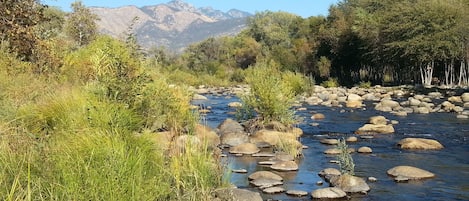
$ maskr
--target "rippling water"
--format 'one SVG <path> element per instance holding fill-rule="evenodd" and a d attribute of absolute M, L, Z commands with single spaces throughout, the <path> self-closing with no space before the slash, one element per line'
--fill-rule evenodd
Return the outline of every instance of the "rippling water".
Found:
<path fill-rule="evenodd" d="M 323 180 L 316 174 L 323 169 L 329 167 L 339 168 L 337 164 L 329 163 L 336 157 L 323 155 L 323 151 L 334 146 L 320 144 L 319 140 L 325 137 L 339 138 L 353 136 L 353 132 L 367 121 L 370 116 L 382 115 L 391 120 L 396 120 L 400 123 L 394 126 L 396 134 L 375 135 L 374 139 L 360 139 L 355 143 L 350 143 L 348 147 L 358 148 L 362 146 L 370 146 L 373 150 L 373 154 L 352 154 L 356 166 L 355 171 L 357 176 L 365 178 L 372 176 L 379 180 L 373 183 L 368 182 L 372 190 L 366 195 L 353 194 L 350 200 L 469 200 L 469 120 L 462 120 L 456 119 L 456 114 L 448 113 L 410 114 L 406 117 L 400 117 L 372 109 L 372 103 L 367 103 L 368 109 L 353 110 L 345 108 L 335 108 L 320 106 L 307 106 L 308 110 L 296 113 L 304 118 L 304 122 L 298 126 L 305 132 L 300 141 L 310 149 L 304 149 L 304 157 L 299 160 L 300 170 L 295 172 L 281 173 L 285 181 L 283 188 L 288 189 L 303 190 L 309 192 L 316 189 L 327 187 L 326 181 L 321 187 L 315 183 Z M 246 188 L 256 191 L 257 189 L 249 185 L 247 175 L 258 170 L 268 170 L 268 167 L 258 166 L 257 162 L 265 159 L 248 157 L 228 157 L 226 162 L 233 170 L 242 168 L 248 170 L 248 174 L 231 173 L 231 182 L 240 188 Z M 386 174 L 387 170 L 398 165 L 408 165 L 418 167 L 437 174 L 435 178 L 407 183 L 397 183 Z M 227 118 L 235 118 L 229 112 L 234 110 L 227 107 L 228 103 L 238 99 L 210 96 L 208 100 L 194 103 L 212 107 L 212 112 L 207 115 L 205 120 L 208 125 L 214 128 Z M 412 151 L 402 150 L 396 147 L 396 143 L 401 139 L 406 137 L 419 137 L 436 139 L 446 147 L 442 150 L 434 151 Z M 283 200 L 311 200 L 310 196 L 299 198 L 288 196 L 284 193 L 271 195 L 262 194 L 264 199 Z M 312 111 L 322 113 L 327 117 L 323 120 L 317 121 L 309 119 Z M 309 126 L 313 122 L 319 123 L 319 126 Z"/>

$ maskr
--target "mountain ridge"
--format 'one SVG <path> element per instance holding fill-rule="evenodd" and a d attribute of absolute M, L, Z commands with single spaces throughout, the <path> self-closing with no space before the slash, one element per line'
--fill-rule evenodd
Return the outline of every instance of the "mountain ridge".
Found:
<path fill-rule="evenodd" d="M 139 44 L 145 49 L 149 49 L 153 47 L 165 47 L 172 51 L 179 52 L 192 43 L 198 42 L 210 37 L 216 37 L 237 34 L 246 27 L 246 19 L 253 15 L 247 12 L 235 9 L 225 12 L 208 7 L 196 8 L 190 4 L 180 0 L 174 0 L 167 3 L 139 7 L 131 5 L 114 8 L 96 7 L 90 7 L 91 11 L 101 19 L 97 23 L 99 32 L 119 38 L 123 38 L 128 33 L 130 28 L 135 35 Z"/>

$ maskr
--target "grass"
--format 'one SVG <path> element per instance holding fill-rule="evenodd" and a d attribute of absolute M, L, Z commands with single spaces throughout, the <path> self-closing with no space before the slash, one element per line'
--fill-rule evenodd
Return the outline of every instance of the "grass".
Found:
<path fill-rule="evenodd" d="M 176 155 L 167 155 L 163 148 L 162 142 L 152 140 L 159 130 L 167 130 L 173 132 L 175 136 L 190 134 L 194 134 L 194 127 L 199 120 L 198 115 L 191 110 L 190 103 L 192 95 L 184 86 L 171 86 L 161 75 L 144 72 L 138 61 L 130 57 L 122 45 L 105 38 L 65 56 L 64 66 L 52 76 L 37 74 L 27 70 L 33 64 L 18 60 L 1 45 L 0 52 L 0 200 L 210 200 L 210 194 L 212 190 L 224 184 L 222 179 L 224 170 L 210 148 L 204 144 L 196 149 L 188 149 Z M 94 55 L 95 49 L 102 51 Z"/>

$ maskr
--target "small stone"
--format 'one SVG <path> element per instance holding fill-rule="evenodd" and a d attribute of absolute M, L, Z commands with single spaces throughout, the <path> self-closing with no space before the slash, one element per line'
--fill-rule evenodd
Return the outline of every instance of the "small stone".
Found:
<path fill-rule="evenodd" d="M 322 139 L 321 138 L 320 143 L 330 145 L 336 145 L 338 144 L 338 140 L 336 139 Z"/>
<path fill-rule="evenodd" d="M 335 148 L 330 148 L 332 149 L 328 149 L 324 151 L 324 154 L 333 155 L 340 154 L 341 152 L 339 149 Z"/>
<path fill-rule="evenodd" d="M 235 173 L 246 173 L 249 172 L 245 169 L 233 169 L 232 172 Z"/>
<path fill-rule="evenodd" d="M 311 117 L 311 119 L 316 120 L 320 120 L 325 118 L 325 115 L 321 113 L 315 113 L 317 114 L 313 114 Z"/>
<path fill-rule="evenodd" d="M 319 186 L 323 185 L 323 181 L 317 181 L 316 184 L 317 185 Z"/>
<path fill-rule="evenodd" d="M 269 166 L 274 164 L 278 162 L 276 161 L 259 161 L 258 164 L 261 165 L 269 165 Z"/>
<path fill-rule="evenodd" d="M 354 136 L 351 136 L 347 138 L 346 141 L 347 142 L 357 142 L 358 140 L 358 138 Z"/>
<path fill-rule="evenodd" d="M 372 149 L 369 147 L 363 146 L 365 147 L 361 147 L 358 149 L 358 153 L 372 153 Z"/>
<path fill-rule="evenodd" d="M 329 163 L 339 164 L 339 161 L 337 160 L 330 160 Z"/>
<path fill-rule="evenodd" d="M 372 182 L 376 182 L 377 180 L 377 178 L 373 177 L 368 177 L 368 181 Z"/>
<path fill-rule="evenodd" d="M 258 153 L 252 154 L 252 157 L 274 157 L 275 155 L 274 153 L 260 152 L 262 153 Z"/>

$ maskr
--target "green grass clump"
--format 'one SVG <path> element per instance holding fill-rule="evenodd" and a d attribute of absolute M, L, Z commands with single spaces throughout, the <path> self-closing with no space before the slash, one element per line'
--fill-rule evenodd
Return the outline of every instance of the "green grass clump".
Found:
<path fill-rule="evenodd" d="M 363 81 L 359 83 L 358 86 L 358 87 L 367 89 L 370 88 L 371 88 L 371 82 L 369 81 L 365 82 Z"/>
<path fill-rule="evenodd" d="M 340 151 L 340 153 L 337 157 L 337 158 L 339 162 L 340 170 L 342 174 L 354 175 L 354 171 L 355 165 L 352 157 L 350 153 L 349 152 L 348 147 L 346 143 L 345 139 L 339 139 L 339 143 L 338 143 L 337 147 Z"/>
<path fill-rule="evenodd" d="M 247 105 L 255 111 L 262 122 L 267 123 L 274 121 L 278 121 L 285 125 L 291 125 L 294 121 L 294 113 L 291 108 L 295 95 L 290 85 L 283 80 L 281 72 L 276 68 L 265 62 L 260 62 L 246 71 L 246 82 L 250 85 L 251 89 L 250 93 L 241 97 L 243 104 Z"/>

